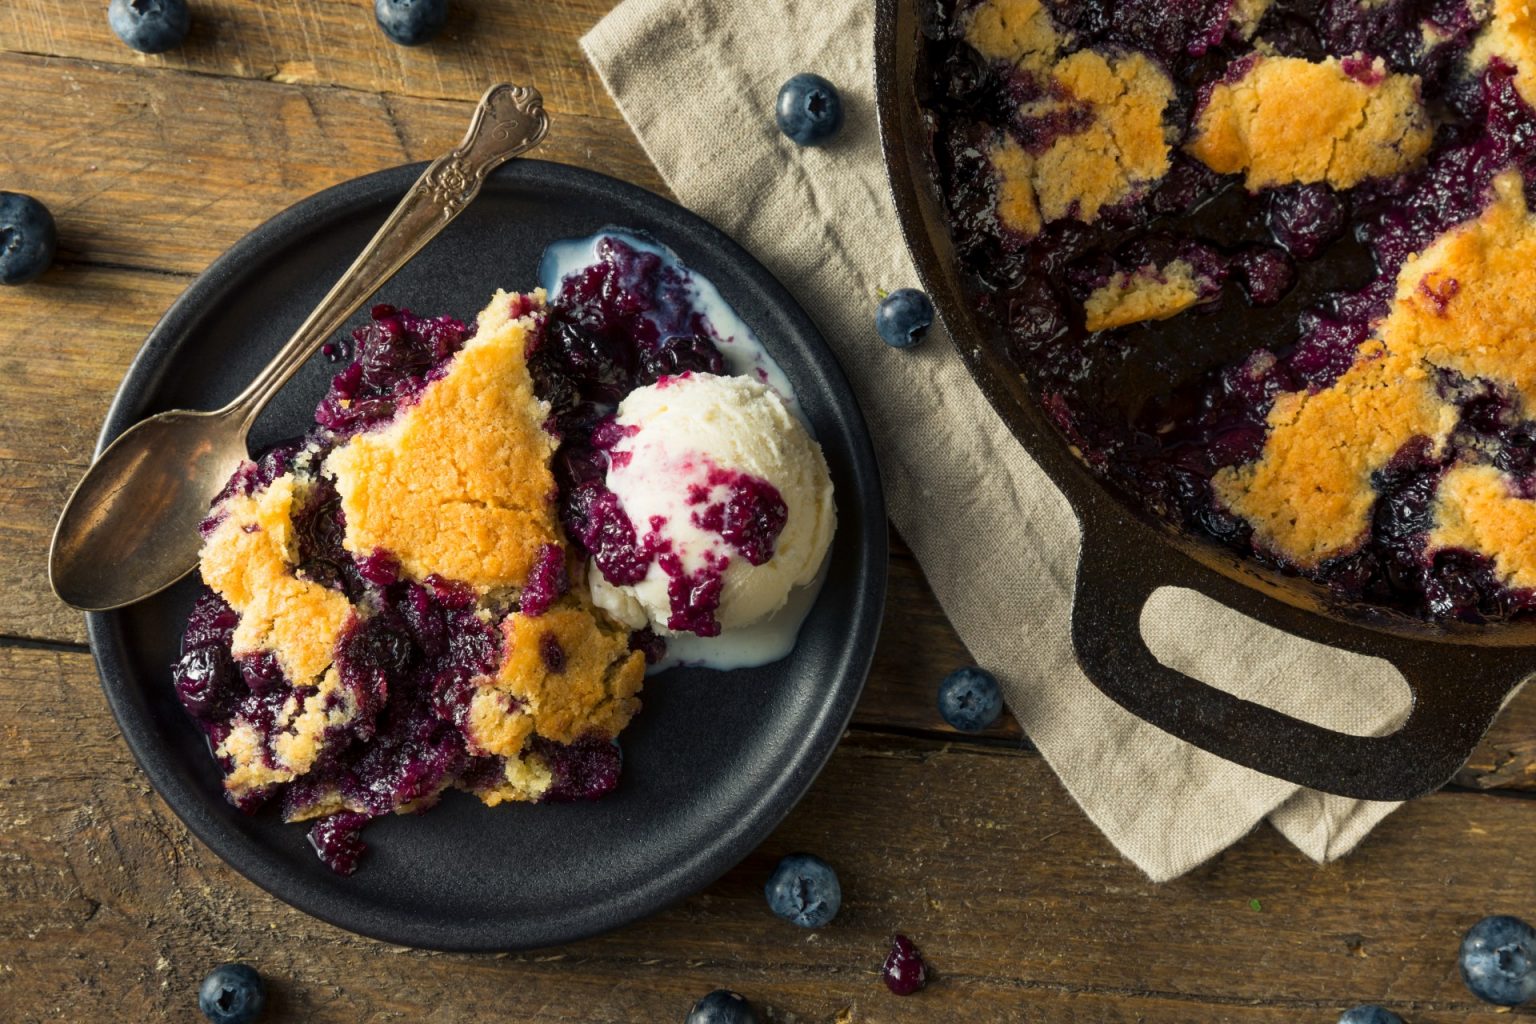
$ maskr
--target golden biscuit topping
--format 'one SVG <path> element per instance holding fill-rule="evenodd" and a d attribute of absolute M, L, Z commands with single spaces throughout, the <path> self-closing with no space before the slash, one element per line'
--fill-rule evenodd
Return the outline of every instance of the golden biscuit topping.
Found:
<path fill-rule="evenodd" d="M 990 153 L 998 195 L 998 216 L 1006 227 L 1030 237 L 1045 223 L 1068 218 L 1093 223 L 1104 208 L 1122 202 L 1167 173 L 1169 165 L 1168 131 L 1163 114 L 1173 95 L 1173 86 L 1156 62 L 1140 53 L 1121 55 L 1082 50 L 1057 62 L 1048 70 L 1052 86 L 1046 98 L 1032 102 L 1025 113 L 1028 118 L 1062 118 L 1062 133 L 1038 153 L 1031 153 L 1011 137 L 1003 137 Z"/>
<path fill-rule="evenodd" d="M 1425 436 L 1438 451 L 1459 417 L 1459 409 L 1437 391 L 1434 370 L 1449 370 L 1469 378 L 1487 378 L 1524 395 L 1536 392 L 1536 346 L 1531 345 L 1531 324 L 1536 321 L 1536 224 L 1526 211 L 1522 178 L 1510 170 L 1495 179 L 1491 205 L 1476 219 L 1448 231 L 1424 252 L 1408 259 L 1400 270 L 1390 311 L 1358 354 L 1355 363 L 1335 384 L 1318 392 L 1284 395 L 1274 403 L 1263 453 L 1256 462 L 1220 471 L 1212 481 L 1220 501 L 1254 525 L 1256 542 L 1307 568 L 1353 549 L 1367 530 L 1374 494 L 1370 478 L 1409 440 Z M 1452 546 L 1454 537 L 1467 538 L 1472 549 L 1523 562 L 1524 554 L 1498 547 L 1514 538 L 1519 528 L 1498 521 L 1507 514 L 1519 524 L 1527 512 L 1516 500 L 1493 502 L 1487 475 L 1457 469 L 1443 483 L 1436 546 Z"/>
<path fill-rule="evenodd" d="M 593 733 L 610 737 L 618 734 L 638 710 L 637 694 L 644 680 L 644 657 L 629 649 L 629 631 L 613 624 L 593 607 L 580 588 L 536 619 L 515 612 L 502 625 L 507 652 L 493 684 L 496 692 L 511 697 L 532 721 L 532 730 L 541 737 L 567 744 Z"/>
<path fill-rule="evenodd" d="M 1053 61 L 1065 40 L 1057 30 L 1042 0 L 986 0 L 971 11 L 964 24 L 964 32 L 967 42 L 986 58 L 1005 61 L 1028 70 L 1044 69 Z"/>
<path fill-rule="evenodd" d="M 1498 58 L 1516 68 L 1515 84 L 1517 91 L 1527 103 L 1536 104 L 1536 19 L 1527 0 L 1492 0 L 1490 16 L 1472 49 L 1470 64 L 1480 70 L 1493 58 Z"/>
<path fill-rule="evenodd" d="M 1509 478 L 1494 467 L 1486 465 L 1459 465 L 1449 470 L 1439 484 L 1434 512 L 1435 525 L 1429 534 L 1426 553 L 1430 555 L 1443 548 L 1463 548 L 1491 557 L 1502 582 L 1511 587 L 1536 588 L 1536 501 L 1511 493 Z"/>
<path fill-rule="evenodd" d="M 1243 173 L 1250 191 L 1286 184 L 1325 182 L 1337 188 L 1350 188 L 1366 180 L 1407 171 L 1427 153 L 1434 132 L 1420 101 L 1418 76 L 1388 73 L 1380 57 L 1367 64 L 1364 56 L 1315 62 L 1293 57 L 1263 56 L 1241 58 L 1246 64 L 1237 80 L 1217 83 L 1198 115 L 1186 151 L 1220 174 Z"/>
<path fill-rule="evenodd" d="M 334 475 L 346 522 L 345 547 L 360 556 L 381 548 L 398 558 L 407 575 L 418 580 L 434 574 L 471 584 L 479 593 L 522 587 L 544 544 L 559 544 L 550 460 L 557 441 L 543 429 L 548 407 L 535 397 L 524 357 L 533 317 L 510 320 L 505 313 L 513 298 L 501 291 L 480 318 L 478 332 L 450 362 L 445 376 L 427 387 L 416 404 L 402 410 L 386 428 L 354 437 L 327 456 L 324 470 Z"/>
<path fill-rule="evenodd" d="M 1178 259 L 1161 268 L 1154 265 L 1143 266 L 1131 272 L 1118 271 L 1104 284 L 1095 289 L 1084 303 L 1086 327 L 1089 331 L 1102 331 L 1142 321 L 1167 319 L 1197 304 L 1214 291 L 1213 283 L 1197 274 L 1186 260 Z"/>
<path fill-rule="evenodd" d="M 1110 57 L 1087 49 L 1067 57 L 1052 71 L 1055 82 L 1065 90 L 1069 103 L 1085 103 L 1092 115 L 1086 130 L 1060 138 L 1036 160 L 1035 184 L 1044 216 L 1049 222 L 1069 217 L 1091 224 L 1103 207 L 1118 204 L 1169 171 L 1168 132 L 1162 115 L 1174 94 L 1173 85 L 1156 62 L 1141 53 Z"/>
<path fill-rule="evenodd" d="M 351 606 L 342 594 L 294 575 L 297 557 L 292 518 L 296 504 L 306 487 L 290 473 L 277 478 L 267 488 L 250 496 L 234 495 L 222 502 L 215 511 L 221 518 L 206 540 L 200 554 L 201 578 L 241 616 L 233 637 L 232 652 L 236 657 L 272 650 L 286 676 L 298 686 L 313 686 L 331 664 L 334 645 L 351 615 Z"/>
<path fill-rule="evenodd" d="M 1315 393 L 1295 392 L 1278 397 L 1268 417 L 1269 431 L 1261 457 L 1255 462 L 1218 471 L 1212 482 L 1217 500 L 1253 525 L 1255 543 L 1307 568 L 1355 548 L 1365 535 L 1375 497 L 1370 478 L 1405 444 L 1417 436 L 1430 437 L 1437 449 L 1456 423 L 1457 409 L 1440 399 L 1421 359 L 1387 350 L 1379 341 L 1363 345 L 1354 365 L 1332 386 Z"/>

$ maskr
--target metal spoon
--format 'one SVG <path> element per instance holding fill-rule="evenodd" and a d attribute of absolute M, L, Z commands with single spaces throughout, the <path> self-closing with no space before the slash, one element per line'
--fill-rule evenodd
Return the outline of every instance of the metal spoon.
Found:
<path fill-rule="evenodd" d="M 187 575 L 196 564 L 200 542 L 197 528 L 211 501 L 247 454 L 247 433 L 260 412 L 298 369 L 359 307 L 474 200 L 491 169 L 540 143 L 549 125 L 538 90 L 502 84 L 492 87 L 481 99 L 462 144 L 430 164 L 360 255 L 281 350 L 246 389 L 224 408 L 211 412 L 173 410 L 143 420 L 118 437 L 93 463 L 66 503 L 54 532 L 49 557 L 49 582 L 62 601 L 82 610 L 106 610 L 127 605 L 159 592 Z"/>

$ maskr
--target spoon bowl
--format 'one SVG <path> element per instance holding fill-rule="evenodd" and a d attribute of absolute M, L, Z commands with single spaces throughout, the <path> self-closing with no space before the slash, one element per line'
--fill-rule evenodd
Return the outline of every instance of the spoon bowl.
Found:
<path fill-rule="evenodd" d="M 163 590 L 185 576 L 196 563 L 200 542 L 197 526 L 207 514 L 210 502 L 246 456 L 246 423 L 227 409 L 214 412 L 174 410 L 141 421 L 122 435 L 101 454 L 66 504 L 55 532 L 49 556 L 49 573 L 55 591 L 67 604 L 87 610 L 105 610 L 120 607 Z"/>
<path fill-rule="evenodd" d="M 196 564 L 201 539 L 196 529 L 225 481 L 247 456 L 246 436 L 257 415 L 309 357 L 373 294 L 472 202 L 492 169 L 541 142 L 549 126 L 540 94 L 533 88 L 500 84 L 488 90 L 477 105 L 462 143 L 428 166 L 366 247 L 274 358 L 230 405 L 213 412 L 174 410 L 147 419 L 124 433 L 94 462 L 62 510 L 49 552 L 49 577 L 55 593 L 68 604 L 86 611 L 112 610 L 153 595 L 185 576 Z"/>

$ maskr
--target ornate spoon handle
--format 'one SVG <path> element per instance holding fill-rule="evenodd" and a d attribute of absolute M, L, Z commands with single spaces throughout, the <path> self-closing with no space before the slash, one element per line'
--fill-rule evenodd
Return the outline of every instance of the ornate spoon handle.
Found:
<path fill-rule="evenodd" d="M 549 128 L 539 91 L 531 87 L 502 84 L 491 87 L 479 102 L 466 135 L 458 146 L 429 165 L 366 247 L 296 332 L 245 390 L 221 411 L 241 410 L 247 427 L 294 373 L 362 304 L 471 203 L 492 169 L 538 144 Z"/>

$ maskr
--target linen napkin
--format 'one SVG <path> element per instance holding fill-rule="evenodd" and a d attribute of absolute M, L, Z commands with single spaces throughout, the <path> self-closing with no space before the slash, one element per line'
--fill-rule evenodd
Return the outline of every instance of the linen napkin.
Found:
<path fill-rule="evenodd" d="M 1018 444 L 974 384 L 949 339 L 936 331 L 915 351 L 883 346 L 872 327 L 878 291 L 919 284 L 900 235 L 880 153 L 873 97 L 873 6 L 871 0 L 626 0 L 582 39 L 587 54 L 674 195 L 745 245 L 788 286 L 816 320 L 844 366 L 872 431 L 894 524 L 915 553 L 948 617 L 978 662 L 998 675 L 1012 713 L 1084 811 L 1118 849 L 1155 881 L 1178 876 L 1230 845 L 1265 818 L 1308 856 L 1323 861 L 1348 853 L 1395 804 L 1349 800 L 1300 788 L 1209 755 L 1138 720 L 1101 695 L 1076 666 L 1068 631 L 1080 529 L 1064 498 Z M 1410 699 L 1403 679 L 1386 663 L 1289 637 L 1190 591 L 1165 587 L 1143 612 L 1142 632 L 1159 659 L 1215 686 L 1332 728 L 1363 735 L 1389 731 L 1406 717 Z M 840 135 L 821 148 L 800 148 L 777 132 L 772 109 L 781 83 L 802 70 L 817 72 L 839 87 L 846 119 Z"/>

